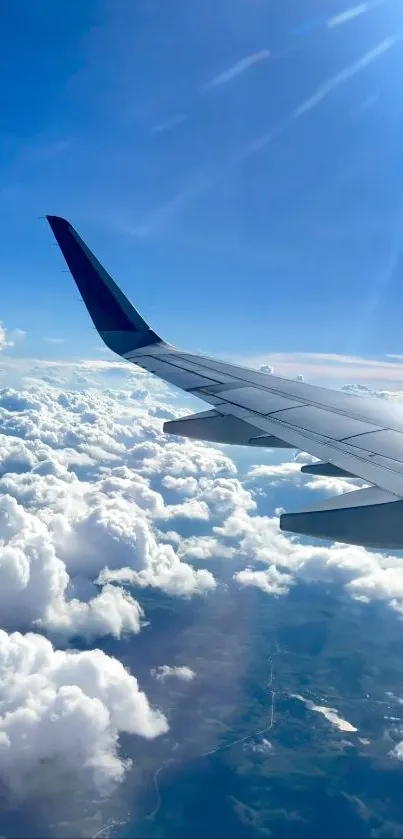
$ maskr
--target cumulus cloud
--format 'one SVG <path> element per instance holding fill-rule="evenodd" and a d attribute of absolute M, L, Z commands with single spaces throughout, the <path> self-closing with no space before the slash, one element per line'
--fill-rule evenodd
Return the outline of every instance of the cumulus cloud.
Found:
<path fill-rule="evenodd" d="M 187 666 L 176 666 L 162 665 L 151 671 L 152 674 L 157 681 L 164 682 L 169 678 L 173 677 L 186 682 L 192 681 L 196 675 L 194 671 Z"/>
<path fill-rule="evenodd" d="M 350 481 L 301 475 L 300 466 L 306 457 L 274 465 L 252 466 L 243 482 L 236 475 L 236 466 L 229 456 L 211 446 L 162 434 L 162 417 L 169 408 L 170 396 L 153 395 L 151 378 L 130 375 L 130 388 L 107 389 L 66 390 L 38 381 L 19 391 L 5 388 L 0 393 L 0 531 L 2 558 L 0 573 L 3 582 L 0 596 L 6 629 L 16 629 L 16 615 L 24 615 L 25 623 L 67 636 L 135 633 L 140 630 L 144 616 L 129 587 L 140 589 L 150 587 L 181 597 L 205 594 L 215 589 L 217 583 L 209 568 L 194 568 L 191 563 L 219 558 L 243 560 L 246 566 L 235 575 L 240 585 L 257 585 L 268 593 L 283 594 L 299 579 L 335 579 L 345 585 L 354 597 L 384 599 L 399 610 L 403 601 L 400 567 L 360 548 L 307 546 L 279 532 L 277 516 L 257 516 L 254 492 L 268 483 L 291 482 L 322 492 L 338 493 L 353 488 Z M 258 560 L 268 566 L 258 570 L 251 565 Z M 203 532 L 189 532 L 196 524 Z"/>
<path fill-rule="evenodd" d="M 294 581 L 292 575 L 283 573 L 279 571 L 275 564 L 271 564 L 268 568 L 263 571 L 259 570 L 252 570 L 250 567 L 240 571 L 235 575 L 235 579 L 243 586 L 254 586 L 259 588 L 266 593 L 274 595 L 278 595 L 287 594 Z"/>
<path fill-rule="evenodd" d="M 193 476 L 179 477 L 172 475 L 167 475 L 162 479 L 162 484 L 166 489 L 170 489 L 181 495 L 188 496 L 192 496 L 196 494 L 198 490 L 198 481 Z"/>
<path fill-rule="evenodd" d="M 79 652 L 55 650 L 49 640 L 32 632 L 24 636 L 17 632 L 10 635 L 0 629 L 0 779 L 12 792 L 21 795 L 35 787 L 45 775 L 53 784 L 73 773 L 86 785 L 95 786 L 101 794 L 109 793 L 115 784 L 122 781 L 132 762 L 119 754 L 119 736 L 122 732 L 151 739 L 167 731 L 168 725 L 163 713 L 151 708 L 147 697 L 139 688 L 136 678 L 126 671 L 120 662 L 99 650 Z"/>
<path fill-rule="evenodd" d="M 213 528 L 219 538 L 226 538 L 238 544 L 238 550 L 249 564 L 242 570 L 235 573 L 234 578 L 243 586 L 256 586 L 266 593 L 278 595 L 287 593 L 292 585 L 299 581 L 332 583 L 344 587 L 353 598 L 366 602 L 374 600 L 383 601 L 399 614 L 403 614 L 403 559 L 367 550 L 361 547 L 335 543 L 328 546 L 303 544 L 293 537 L 288 537 L 279 530 L 277 517 L 251 516 L 244 510 L 240 515 L 233 514 L 220 526 Z M 257 570 L 252 566 L 252 562 L 262 562 L 266 567 Z"/>
<path fill-rule="evenodd" d="M 313 459 L 302 455 L 279 464 L 257 464 L 241 480 L 234 462 L 225 452 L 210 445 L 162 434 L 163 417 L 184 413 L 155 379 L 128 371 L 126 379 L 104 380 L 102 390 L 98 385 L 99 367 L 75 367 L 76 382 L 73 388 L 59 381 L 66 367 L 49 367 L 51 382 L 31 376 L 21 389 L 0 389 L 0 606 L 4 627 L 9 631 L 25 629 L 48 632 L 60 647 L 76 635 L 90 638 L 139 632 L 147 618 L 136 599 L 136 592 L 149 587 L 180 598 L 210 594 L 217 585 L 210 561 L 218 558 L 238 563 L 234 578 L 240 586 L 257 586 L 269 595 L 284 596 L 299 580 L 332 582 L 342 585 L 354 598 L 383 600 L 396 610 L 403 612 L 403 568 L 401 560 L 347 545 L 307 545 L 279 531 L 277 511 L 258 516 L 256 498 L 264 485 L 286 483 L 332 494 L 352 489 L 351 481 L 300 475 L 300 464 Z"/>
<path fill-rule="evenodd" d="M 268 375 L 273 375 L 274 373 L 274 368 L 271 364 L 264 363 L 259 366 L 259 371 Z"/>
<path fill-rule="evenodd" d="M 65 564 L 57 555 L 54 541 L 49 530 L 39 517 L 29 512 L 10 495 L 6 494 L 0 497 L 0 608 L 3 626 L 7 628 L 41 626 L 68 636 L 79 635 L 94 637 L 109 633 L 119 637 L 126 631 L 139 633 L 143 614 L 139 605 L 130 594 L 106 584 L 100 594 L 90 598 L 88 602 L 82 602 L 75 598 L 67 598 L 67 590 L 70 580 Z"/>
<path fill-rule="evenodd" d="M 13 347 L 16 342 L 23 340 L 26 334 L 24 330 L 17 328 L 11 331 L 5 328 L 2 322 L 0 322 L 0 351 L 5 349 L 9 347 Z"/>
<path fill-rule="evenodd" d="M 6 387 L 0 393 L 0 512 L 3 591 L 5 627 L 15 630 L 15 614 L 23 614 L 27 623 L 69 635 L 139 632 L 144 616 L 135 598 L 121 587 L 154 587 L 171 595 L 188 596 L 207 593 L 216 587 L 216 580 L 208 568 L 193 568 L 192 561 L 207 561 L 218 557 L 245 561 L 245 566 L 235 578 L 241 585 L 257 585 L 269 593 L 284 594 L 297 579 L 332 579 L 341 581 L 355 598 L 384 599 L 398 610 L 403 602 L 403 578 L 399 562 L 357 547 L 305 545 L 279 532 L 277 516 L 256 516 L 255 492 L 268 483 L 292 482 L 317 491 L 335 493 L 353 489 L 351 481 L 300 475 L 300 464 L 310 459 L 299 455 L 294 461 L 252 466 L 243 482 L 238 476 L 235 464 L 223 451 L 202 443 L 162 435 L 163 414 L 171 409 L 169 391 L 153 391 L 155 380 L 140 373 L 137 378 L 130 372 L 125 387 L 78 390 L 67 390 L 37 381 L 18 391 Z M 268 566 L 258 570 L 251 565 L 258 560 Z M 196 524 L 202 531 L 188 533 Z"/>
<path fill-rule="evenodd" d="M 301 463 L 294 461 L 291 461 L 278 464 L 261 464 L 253 465 L 249 470 L 247 474 L 247 479 L 253 482 L 259 482 L 263 480 L 274 485 L 292 480 L 300 480 L 303 475 L 301 475 Z"/>
<path fill-rule="evenodd" d="M 166 411 L 160 398 L 157 402 L 148 389 L 65 391 L 41 381 L 19 391 L 7 387 L 0 391 L 0 572 L 3 625 L 10 629 L 35 626 L 68 638 L 77 634 L 92 637 L 140 632 L 144 615 L 137 601 L 121 585 L 158 588 L 171 595 L 189 596 L 214 590 L 216 583 L 210 570 L 192 568 L 175 546 L 166 543 L 157 524 L 197 521 L 208 522 L 212 505 L 217 514 L 231 508 L 236 494 L 244 492 L 239 482 L 218 476 L 233 474 L 236 470 L 231 460 L 216 449 L 187 441 L 174 442 L 162 435 L 161 427 Z M 168 502 L 168 492 L 179 497 Z"/>
<path fill-rule="evenodd" d="M 261 740 L 256 743 L 251 743 L 249 747 L 252 752 L 262 755 L 266 756 L 272 751 L 273 747 L 270 741 L 266 738 L 262 738 Z"/>
<path fill-rule="evenodd" d="M 209 535 L 205 536 L 194 536 L 183 538 L 178 537 L 178 542 L 177 549 L 178 553 L 182 558 L 198 560 L 204 561 L 209 559 L 218 558 L 224 558 L 229 559 L 235 556 L 235 548 L 220 542 L 214 537 Z"/>
<path fill-rule="evenodd" d="M 216 582 L 212 573 L 204 569 L 195 570 L 186 563 L 178 561 L 174 563 L 163 563 L 155 568 L 146 568 L 140 571 L 127 567 L 112 570 L 107 567 L 102 570 L 97 581 L 100 585 L 104 585 L 110 582 L 124 585 L 137 586 L 141 588 L 152 587 L 163 590 L 167 594 L 181 596 L 191 596 L 195 594 L 204 594 L 216 588 Z"/>
<path fill-rule="evenodd" d="M 284 484 L 291 483 L 296 486 L 303 486 L 308 489 L 335 495 L 354 490 L 363 486 L 363 482 L 357 478 L 352 479 L 348 478 L 339 478 L 324 476 L 314 476 L 307 474 L 301 472 L 301 465 L 305 462 L 310 462 L 314 459 L 309 457 L 305 458 L 298 457 L 292 461 L 288 461 L 278 464 L 260 464 L 252 466 L 248 472 L 246 479 L 248 483 L 255 485 L 262 482 L 266 485 L 277 486 Z"/>
<path fill-rule="evenodd" d="M 131 763 L 120 750 L 130 734 L 151 738 L 167 731 L 166 717 L 152 707 L 135 680 L 118 662 L 96 649 L 78 653 L 66 648 L 70 639 L 81 647 L 80 637 L 99 645 L 106 634 L 116 638 L 140 632 L 147 621 L 147 587 L 173 597 L 212 597 L 224 561 L 235 586 L 259 588 L 267 597 L 283 597 L 300 582 L 334 584 L 361 602 L 379 600 L 403 615 L 403 560 L 349 545 L 304 544 L 279 530 L 277 503 L 263 515 L 264 486 L 288 485 L 333 494 L 353 489 L 350 481 L 301 475 L 300 466 L 314 459 L 301 453 L 291 461 L 237 467 L 228 449 L 162 434 L 163 418 L 182 415 L 188 410 L 157 380 L 119 364 L 86 362 L 82 364 L 34 364 L 20 387 L 0 388 L 0 608 L 3 629 L 0 633 L 0 779 L 21 794 L 56 783 L 65 790 L 67 776 L 74 778 L 80 789 L 95 788 L 105 794 L 124 778 Z M 154 691 L 168 692 L 170 678 L 190 682 L 197 676 L 188 666 L 164 664 L 154 670 Z M 350 725 L 333 709 L 312 705 L 311 709 L 339 728 Z M 262 758 L 271 750 L 268 740 L 254 746 Z M 135 761 L 135 740 L 129 754 Z M 399 746 L 394 756 L 401 758 L 403 748 Z M 389 391 L 383 398 L 397 397 Z"/>

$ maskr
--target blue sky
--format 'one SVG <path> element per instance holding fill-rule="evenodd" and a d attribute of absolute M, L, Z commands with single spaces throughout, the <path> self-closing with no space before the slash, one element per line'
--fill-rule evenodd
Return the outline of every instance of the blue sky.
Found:
<path fill-rule="evenodd" d="M 3 8 L 0 41 L 1 93 L 0 190 L 2 302 L 0 318 L 7 327 L 25 329 L 27 337 L 13 352 L 58 357 L 95 355 L 99 343 L 44 221 L 37 217 L 49 212 L 67 216 L 147 319 L 167 339 L 186 348 L 224 354 L 250 355 L 305 352 L 376 356 L 403 351 L 402 327 L 403 161 L 401 147 L 403 112 L 400 84 L 403 67 L 403 5 L 401 0 L 355 3 L 348 0 L 218 0 L 115 0 L 68 0 L 20 0 Z M 64 343 L 48 343 L 43 338 L 64 338 Z"/>

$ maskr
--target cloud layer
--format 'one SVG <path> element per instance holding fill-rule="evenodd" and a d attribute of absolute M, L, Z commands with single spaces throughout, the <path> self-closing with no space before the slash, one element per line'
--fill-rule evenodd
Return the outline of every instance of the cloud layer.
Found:
<path fill-rule="evenodd" d="M 129 765 L 119 751 L 120 732 L 151 738 L 166 732 L 167 721 L 140 691 L 136 680 L 118 661 L 96 649 L 77 653 L 66 648 L 71 639 L 84 638 L 98 645 L 104 635 L 120 636 L 140 633 L 147 618 L 135 595 L 147 587 L 173 597 L 207 597 L 220 583 L 208 564 L 218 558 L 228 563 L 226 580 L 233 578 L 233 585 L 258 587 L 269 596 L 286 596 L 292 585 L 321 581 L 343 587 L 352 597 L 365 601 L 378 599 L 403 614 L 403 564 L 401 559 L 344 545 L 303 544 L 279 531 L 277 509 L 264 490 L 281 484 L 316 492 L 335 493 L 351 489 L 351 482 L 300 475 L 300 465 L 307 457 L 290 458 L 289 452 L 282 464 L 254 463 L 240 474 L 229 450 L 162 434 L 163 419 L 184 414 L 187 409 L 160 382 L 127 367 L 87 362 L 80 365 L 49 365 L 31 369 L 19 389 L 0 389 L 0 603 L 2 618 L 0 645 L 0 774 L 19 794 L 32 785 L 36 772 L 47 766 L 68 770 L 104 792 L 122 779 Z M 188 665 L 161 665 L 153 674 L 162 687 L 170 677 L 190 681 L 196 676 Z"/>
<path fill-rule="evenodd" d="M 150 587 L 179 597 L 208 594 L 218 584 L 207 564 L 211 558 L 235 558 L 246 565 L 234 578 L 242 585 L 252 584 L 277 594 L 286 592 L 298 579 L 333 579 L 343 583 L 354 596 L 385 599 L 400 610 L 403 599 L 403 575 L 399 560 L 344 545 L 323 546 L 302 544 L 280 532 L 275 508 L 259 516 L 256 501 L 264 487 L 290 484 L 307 490 L 335 494 L 353 489 L 359 482 L 301 475 L 301 457 L 278 464 L 254 464 L 240 481 L 235 463 L 222 449 L 162 434 L 163 419 L 183 413 L 187 409 L 174 408 L 172 395 L 151 378 L 130 372 L 122 389 L 65 389 L 37 380 L 18 392 L 5 387 L 0 393 L 0 475 L 1 602 L 4 627 L 10 631 L 21 628 L 21 614 L 26 628 L 43 629 L 65 639 L 78 634 L 87 638 L 140 632 L 144 615 L 135 598 L 135 590 Z M 195 569 L 193 560 L 206 564 Z"/>
<path fill-rule="evenodd" d="M 208 506 L 202 498 L 174 498 L 172 503 L 166 503 L 162 494 L 151 487 L 151 482 L 172 481 L 191 479 L 191 475 L 230 472 L 233 465 L 219 452 L 160 442 L 163 408 L 147 397 L 141 410 L 136 407 L 137 392 L 121 394 L 117 399 L 110 394 L 62 392 L 41 383 L 19 392 L 5 388 L 0 394 L 0 416 L 3 433 L 0 437 L 0 531 L 1 557 L 0 570 L 3 625 L 15 629 L 16 615 L 24 615 L 25 627 L 40 626 L 66 636 L 77 634 L 96 637 L 110 633 L 119 638 L 124 632 L 139 632 L 143 613 L 133 597 L 121 588 L 110 584 L 125 568 L 125 581 L 161 589 L 171 594 L 186 595 L 208 591 L 216 585 L 209 570 L 195 570 L 179 558 L 172 545 L 160 540 L 155 524 L 184 519 L 209 519 Z M 101 591 L 93 584 L 103 573 Z M 80 589 L 87 592 L 85 599 L 80 598 Z"/>

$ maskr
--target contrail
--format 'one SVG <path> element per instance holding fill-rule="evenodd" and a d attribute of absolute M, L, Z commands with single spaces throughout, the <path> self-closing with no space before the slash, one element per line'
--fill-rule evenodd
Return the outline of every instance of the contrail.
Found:
<path fill-rule="evenodd" d="M 305 100 L 287 117 L 267 132 L 249 143 L 237 156 L 237 162 L 261 150 L 293 123 L 318 105 L 329 95 L 340 86 L 348 81 L 395 45 L 402 36 L 400 34 L 386 38 L 372 50 L 366 53 L 358 60 L 341 71 L 319 87 L 312 96 Z"/>
<path fill-rule="evenodd" d="M 371 11 L 389 0 L 366 0 L 366 2 L 359 3 L 329 18 L 324 15 L 321 15 L 306 21 L 290 31 L 290 35 L 304 38 L 312 32 L 324 27 L 329 29 L 349 23 L 361 15 Z"/>
<path fill-rule="evenodd" d="M 244 160 L 263 149 L 276 137 L 280 135 L 291 125 L 318 105 L 335 90 L 348 81 L 371 64 L 395 45 L 402 37 L 402 32 L 396 35 L 387 37 L 376 46 L 351 65 L 345 68 L 322 85 L 307 99 L 295 108 L 293 112 L 264 134 L 257 137 L 233 154 L 226 162 L 221 165 L 193 174 L 176 194 L 159 206 L 143 224 L 131 227 L 130 232 L 138 237 L 150 235 L 167 219 L 190 200 L 197 197 L 216 185 L 223 176 Z"/>
<path fill-rule="evenodd" d="M 327 22 L 328 29 L 348 22 L 361 15 L 369 10 L 370 4 L 368 3 L 362 3 L 343 12 L 329 19 Z"/>
<path fill-rule="evenodd" d="M 270 57 L 270 53 L 268 49 L 263 49 L 240 60 L 232 66 L 214 78 L 204 86 L 204 90 L 210 89 L 214 87 L 221 86 L 227 83 L 243 73 L 255 64 L 268 59 Z"/>
<path fill-rule="evenodd" d="M 350 8 L 327 20 L 327 27 L 332 28 L 349 22 L 363 14 L 368 12 L 387 1 L 388 0 L 372 0 L 372 2 L 364 2 Z"/>
<path fill-rule="evenodd" d="M 353 64 L 347 67 L 318 88 L 318 90 L 308 99 L 295 109 L 291 117 L 291 121 L 298 118 L 310 110 L 318 104 L 341 85 L 351 79 L 359 72 L 367 67 L 380 56 L 386 53 L 399 39 L 401 35 L 387 37 L 376 47 L 363 56 Z"/>
<path fill-rule="evenodd" d="M 155 125 L 150 130 L 150 134 L 157 134 L 164 133 L 171 130 L 178 125 L 182 123 L 186 120 L 186 114 L 175 114 L 165 121 Z"/>

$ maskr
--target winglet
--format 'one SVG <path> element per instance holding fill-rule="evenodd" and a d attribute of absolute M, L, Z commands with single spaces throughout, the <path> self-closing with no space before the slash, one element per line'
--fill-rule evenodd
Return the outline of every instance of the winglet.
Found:
<path fill-rule="evenodd" d="M 162 342 L 158 335 L 150 328 L 103 267 L 67 220 L 57 216 L 47 215 L 47 219 L 98 333 L 109 348 L 118 354 L 122 355 L 136 349 Z"/>

